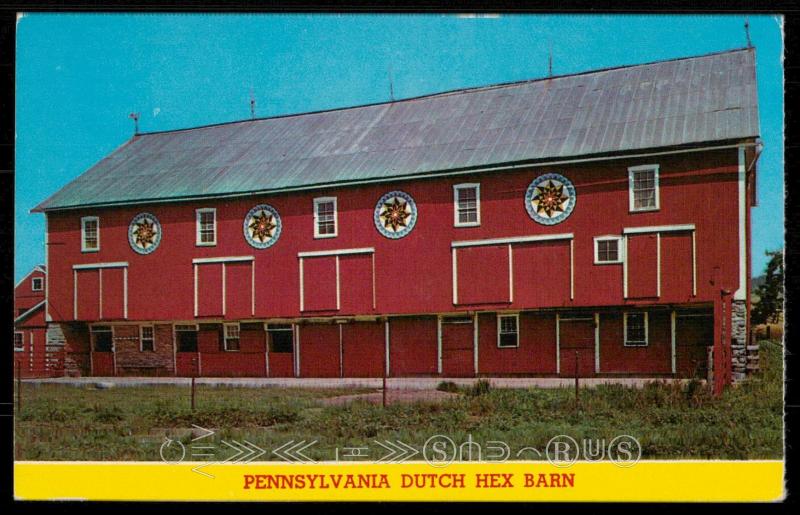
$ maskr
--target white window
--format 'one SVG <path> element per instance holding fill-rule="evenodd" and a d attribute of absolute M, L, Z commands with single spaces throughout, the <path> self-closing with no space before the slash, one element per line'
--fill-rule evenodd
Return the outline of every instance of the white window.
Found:
<path fill-rule="evenodd" d="M 238 322 L 233 324 L 224 324 L 224 351 L 238 351 L 240 347 L 240 328 Z"/>
<path fill-rule="evenodd" d="M 648 314 L 645 312 L 637 312 L 635 313 L 624 313 L 624 346 L 648 346 Z"/>
<path fill-rule="evenodd" d="M 81 238 L 82 244 L 81 248 L 82 252 L 98 252 L 100 248 L 99 217 L 83 217 L 81 220 Z"/>
<path fill-rule="evenodd" d="M 140 326 L 140 352 L 149 351 L 151 352 L 155 350 L 154 337 L 154 326 Z"/>
<path fill-rule="evenodd" d="M 629 168 L 629 205 L 630 211 L 651 211 L 659 209 L 659 165 L 643 165 Z"/>
<path fill-rule="evenodd" d="M 196 209 L 196 246 L 212 246 L 216 245 L 216 209 L 212 208 Z"/>
<path fill-rule="evenodd" d="M 34 277 L 33 279 L 32 277 L 31 287 L 32 291 L 42 291 L 43 289 L 43 278 L 39 277 Z"/>
<path fill-rule="evenodd" d="M 24 352 L 24 333 L 20 332 L 14 332 L 14 352 Z"/>
<path fill-rule="evenodd" d="M 497 319 L 498 335 L 498 339 L 497 344 L 499 348 L 513 348 L 519 346 L 519 332 L 518 328 L 519 316 L 518 314 L 512 314 L 510 315 L 498 315 Z"/>
<path fill-rule="evenodd" d="M 274 353 L 293 353 L 293 328 L 292 324 L 268 324 L 267 329 L 269 340 L 269 352 Z"/>
<path fill-rule="evenodd" d="M 618 236 L 602 236 L 594 238 L 594 264 L 603 264 L 622 263 L 623 259 L 623 254 L 622 237 Z"/>
<path fill-rule="evenodd" d="M 333 197 L 314 198 L 314 218 L 315 222 L 314 229 L 314 238 L 329 238 L 337 236 L 337 199 Z"/>
<path fill-rule="evenodd" d="M 111 326 L 92 326 L 90 329 L 90 336 L 94 352 L 114 352 L 113 335 L 113 330 Z"/>
<path fill-rule="evenodd" d="M 461 227 L 480 226 L 480 185 L 476 183 L 454 185 L 454 226 Z"/>

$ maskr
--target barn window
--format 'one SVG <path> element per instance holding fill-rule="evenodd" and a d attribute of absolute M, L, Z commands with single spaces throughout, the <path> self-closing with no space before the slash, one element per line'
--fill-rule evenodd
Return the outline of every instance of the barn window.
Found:
<path fill-rule="evenodd" d="M 92 326 L 90 333 L 93 348 L 95 352 L 113 352 L 113 334 L 111 326 Z"/>
<path fill-rule="evenodd" d="M 622 263 L 622 247 L 621 242 L 622 238 L 618 236 L 603 236 L 594 238 L 594 249 L 595 253 L 594 262 L 596 264 L 605 264 Z"/>
<path fill-rule="evenodd" d="M 276 353 L 293 353 L 293 329 L 291 324 L 268 324 L 267 329 L 269 340 L 269 352 Z"/>
<path fill-rule="evenodd" d="M 196 246 L 212 246 L 216 245 L 216 209 L 212 208 L 196 209 Z"/>
<path fill-rule="evenodd" d="M 461 227 L 480 226 L 480 185 L 476 183 L 471 184 L 459 184 L 454 186 L 454 226 Z"/>
<path fill-rule="evenodd" d="M 629 203 L 630 211 L 650 211 L 659 209 L 659 165 L 644 165 L 629 168 Z"/>
<path fill-rule="evenodd" d="M 314 238 L 328 238 L 337 236 L 337 199 L 333 197 L 314 198 L 314 217 L 315 221 Z"/>
<path fill-rule="evenodd" d="M 141 326 L 140 331 L 140 351 L 144 352 L 149 351 L 151 352 L 155 350 L 154 339 L 154 326 Z"/>
<path fill-rule="evenodd" d="M 519 346 L 519 335 L 518 328 L 519 314 L 514 314 L 510 315 L 498 315 L 498 348 L 513 348 Z"/>
<path fill-rule="evenodd" d="M 197 352 L 198 349 L 197 326 L 192 324 L 175 325 L 175 337 L 178 352 Z"/>
<path fill-rule="evenodd" d="M 33 277 L 32 280 L 31 287 L 32 291 L 42 291 L 43 289 L 43 278 L 39 277 Z"/>
<path fill-rule="evenodd" d="M 81 218 L 81 234 L 82 244 L 81 248 L 82 252 L 95 252 L 99 251 L 100 247 L 99 222 L 99 217 L 85 217 Z"/>
<path fill-rule="evenodd" d="M 14 332 L 14 352 L 20 352 L 24 351 L 24 334 L 21 332 Z"/>
<path fill-rule="evenodd" d="M 637 313 L 624 313 L 624 346 L 648 346 L 648 314 L 645 312 L 639 312 Z"/>
<path fill-rule="evenodd" d="M 224 351 L 238 351 L 240 348 L 240 328 L 238 323 L 231 324 L 224 324 Z"/>

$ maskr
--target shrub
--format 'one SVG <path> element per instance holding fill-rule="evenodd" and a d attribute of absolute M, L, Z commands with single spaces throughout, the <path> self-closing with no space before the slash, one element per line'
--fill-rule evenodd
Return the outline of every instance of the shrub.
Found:
<path fill-rule="evenodd" d="M 436 390 L 440 391 L 452 393 L 456 393 L 460 390 L 457 384 L 451 381 L 443 381 L 438 384 Z"/>
<path fill-rule="evenodd" d="M 467 395 L 474 397 L 490 393 L 491 387 L 490 382 L 484 379 L 481 379 L 472 385 L 472 387 L 467 390 Z"/>

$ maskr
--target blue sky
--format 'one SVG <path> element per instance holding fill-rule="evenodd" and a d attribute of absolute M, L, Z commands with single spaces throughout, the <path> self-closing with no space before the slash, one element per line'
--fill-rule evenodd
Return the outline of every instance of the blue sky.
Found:
<path fill-rule="evenodd" d="M 695 55 L 745 47 L 744 16 L 504 15 L 497 17 L 468 17 L 453 15 L 311 15 L 55 14 L 26 14 L 17 24 L 17 60 L 15 242 L 15 280 L 21 279 L 35 264 L 44 263 L 44 215 L 28 213 L 30 209 L 125 142 L 134 132 L 129 112 L 141 112 L 140 130 L 145 133 L 248 118 L 250 91 L 256 97 L 256 116 L 269 116 L 389 100 L 389 68 L 393 79 L 395 99 L 453 89 L 546 76 L 548 50 L 552 47 L 554 75 Z M 751 40 L 756 47 L 761 133 L 766 147 L 759 162 L 758 207 L 753 210 L 753 273 L 760 274 L 765 264 L 764 250 L 783 247 L 783 88 L 781 19 L 769 16 L 750 16 Z"/>

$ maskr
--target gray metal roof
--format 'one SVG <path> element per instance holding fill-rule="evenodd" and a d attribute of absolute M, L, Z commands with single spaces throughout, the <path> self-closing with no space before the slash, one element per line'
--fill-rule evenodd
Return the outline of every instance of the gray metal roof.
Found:
<path fill-rule="evenodd" d="M 82 206 L 153 201 L 324 186 L 518 162 L 564 158 L 755 137 L 759 136 L 754 49 L 744 49 L 708 55 L 437 94 L 392 102 L 327 111 L 236 122 L 174 131 L 139 134 L 36 207 L 34 211 Z"/>

